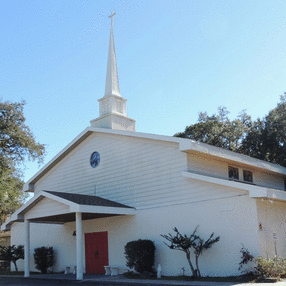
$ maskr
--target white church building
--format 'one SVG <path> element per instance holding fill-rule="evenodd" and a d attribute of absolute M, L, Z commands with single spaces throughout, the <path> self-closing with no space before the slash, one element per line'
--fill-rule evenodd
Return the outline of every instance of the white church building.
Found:
<path fill-rule="evenodd" d="M 161 265 L 163 275 L 181 275 L 183 266 L 189 275 L 191 273 L 184 253 L 169 249 L 165 244 L 161 234 L 173 233 L 172 228 L 177 227 L 182 234 L 191 234 L 198 224 L 198 234 L 203 238 L 208 238 L 212 232 L 221 239 L 200 257 L 200 268 L 202 275 L 219 276 L 237 275 L 241 255 L 240 250 L 243 244 L 253 255 L 273 256 L 277 253 L 285 258 L 286 246 L 285 242 L 286 230 L 286 168 L 192 140 L 166 136 L 135 132 L 135 121 L 127 116 L 126 100 L 120 95 L 113 35 L 112 15 L 105 94 L 99 101 L 99 117 L 91 121 L 89 126 L 27 182 L 24 186 L 24 191 L 34 192 L 34 196 L 11 216 L 1 227 L 2 230 L 11 230 L 11 244 L 25 244 L 25 259 L 18 261 L 19 269 L 25 271 L 25 277 L 35 270 L 33 255 L 35 247 L 52 246 L 55 252 L 56 260 L 53 271 L 63 271 L 68 266 L 75 265 L 77 270 L 77 279 L 82 279 L 84 273 L 104 273 L 104 266 L 116 264 L 121 274 L 127 269 L 124 248 L 127 242 L 139 239 L 149 239 L 155 242 L 156 249 L 155 266 Z"/>

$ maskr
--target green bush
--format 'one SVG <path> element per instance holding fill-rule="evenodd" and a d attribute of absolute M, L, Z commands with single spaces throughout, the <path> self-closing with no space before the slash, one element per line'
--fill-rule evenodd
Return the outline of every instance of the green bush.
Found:
<path fill-rule="evenodd" d="M 43 247 L 36 248 L 34 251 L 34 257 L 36 268 L 37 269 L 41 271 L 41 273 L 46 274 L 48 268 L 53 266 L 54 262 L 54 256 L 53 247 L 47 247 L 41 246 Z"/>
<path fill-rule="evenodd" d="M 125 256 L 127 260 L 126 266 L 130 268 L 134 268 L 137 272 L 141 274 L 146 271 L 149 272 L 154 272 L 153 268 L 154 264 L 155 256 L 155 246 L 153 242 L 149 240 L 143 240 L 139 239 L 139 240 L 128 242 L 125 246 Z"/>
<path fill-rule="evenodd" d="M 275 277 L 279 278 L 284 275 L 286 274 L 286 259 L 276 256 L 273 258 L 267 258 L 259 257 L 255 258 L 255 261 L 257 265 L 254 267 L 255 271 L 255 275 L 262 278 L 267 277 Z"/>

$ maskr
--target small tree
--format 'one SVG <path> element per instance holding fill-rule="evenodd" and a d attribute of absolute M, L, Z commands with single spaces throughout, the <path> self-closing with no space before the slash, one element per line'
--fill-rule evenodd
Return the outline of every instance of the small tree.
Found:
<path fill-rule="evenodd" d="M 149 240 L 144 240 L 138 239 L 140 240 L 128 242 L 125 246 L 125 256 L 127 260 L 127 261 L 126 265 L 130 268 L 134 268 L 137 272 L 141 273 L 141 274 L 146 271 L 149 272 L 154 272 L 153 268 L 155 257 L 155 246 L 153 242 Z"/>
<path fill-rule="evenodd" d="M 193 277 L 197 278 L 201 277 L 201 273 L 200 273 L 198 261 L 204 250 L 211 248 L 212 245 L 220 240 L 220 237 L 213 238 L 214 234 L 213 232 L 206 241 L 196 234 L 198 226 L 197 226 L 191 235 L 181 234 L 176 227 L 172 229 L 176 232 L 175 236 L 169 233 L 168 235 L 160 235 L 164 238 L 170 242 L 170 245 L 164 242 L 169 248 L 181 251 L 185 253 L 192 272 Z M 192 248 L 195 256 L 196 269 L 191 260 L 191 252 Z"/>
<path fill-rule="evenodd" d="M 36 270 L 37 269 L 41 271 L 41 273 L 46 274 L 48 268 L 53 266 L 54 262 L 54 256 L 53 247 L 47 247 L 41 246 L 43 247 L 36 248 L 34 251 L 34 258 L 36 266 Z"/>
<path fill-rule="evenodd" d="M 18 272 L 18 268 L 16 262 L 20 259 L 24 259 L 24 246 L 22 245 L 17 245 L 19 246 L 13 245 L 11 246 L 6 246 L 8 247 L 2 246 L 0 246 L 0 260 L 8 261 L 10 263 L 12 262 L 14 265 L 17 272 Z"/>

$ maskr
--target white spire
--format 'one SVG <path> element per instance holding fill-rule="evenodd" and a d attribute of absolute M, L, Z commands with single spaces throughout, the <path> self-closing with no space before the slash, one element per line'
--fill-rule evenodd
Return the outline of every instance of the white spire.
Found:
<path fill-rule="evenodd" d="M 108 17 L 111 18 L 111 26 L 110 39 L 109 46 L 108 61 L 106 78 L 105 95 L 103 96 L 115 95 L 120 96 L 119 83 L 118 78 L 117 67 L 115 49 L 113 33 L 113 16 L 116 14 L 112 11 L 111 15 Z"/>
<path fill-rule="evenodd" d="M 109 48 L 106 81 L 105 94 L 102 98 L 98 100 L 99 104 L 99 117 L 95 119 L 90 121 L 91 127 L 101 128 L 105 128 L 117 130 L 122 130 L 135 132 L 136 128 L 136 121 L 132 119 L 127 116 L 127 109 L 126 104 L 127 100 L 120 95 L 116 60 L 115 49 L 113 35 L 113 16 L 116 14 L 112 12 L 109 17 L 111 20 L 111 27 Z"/>

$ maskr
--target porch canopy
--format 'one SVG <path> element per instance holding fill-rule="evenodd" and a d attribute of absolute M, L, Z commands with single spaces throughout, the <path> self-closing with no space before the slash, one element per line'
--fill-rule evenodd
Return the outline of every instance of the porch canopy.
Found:
<path fill-rule="evenodd" d="M 1 226 L 1 230 L 10 230 L 13 223 L 18 222 L 25 222 L 25 277 L 30 276 L 30 271 L 29 267 L 30 263 L 29 257 L 30 241 L 30 223 L 42 223 L 63 224 L 69 222 L 76 221 L 76 230 L 77 274 L 77 279 L 80 280 L 83 278 L 83 245 L 82 220 L 99 218 L 122 215 L 135 215 L 135 208 L 96 196 L 85 195 L 81 194 L 49 191 L 42 191 L 37 194 L 13 214 L 10 219 Z"/>

